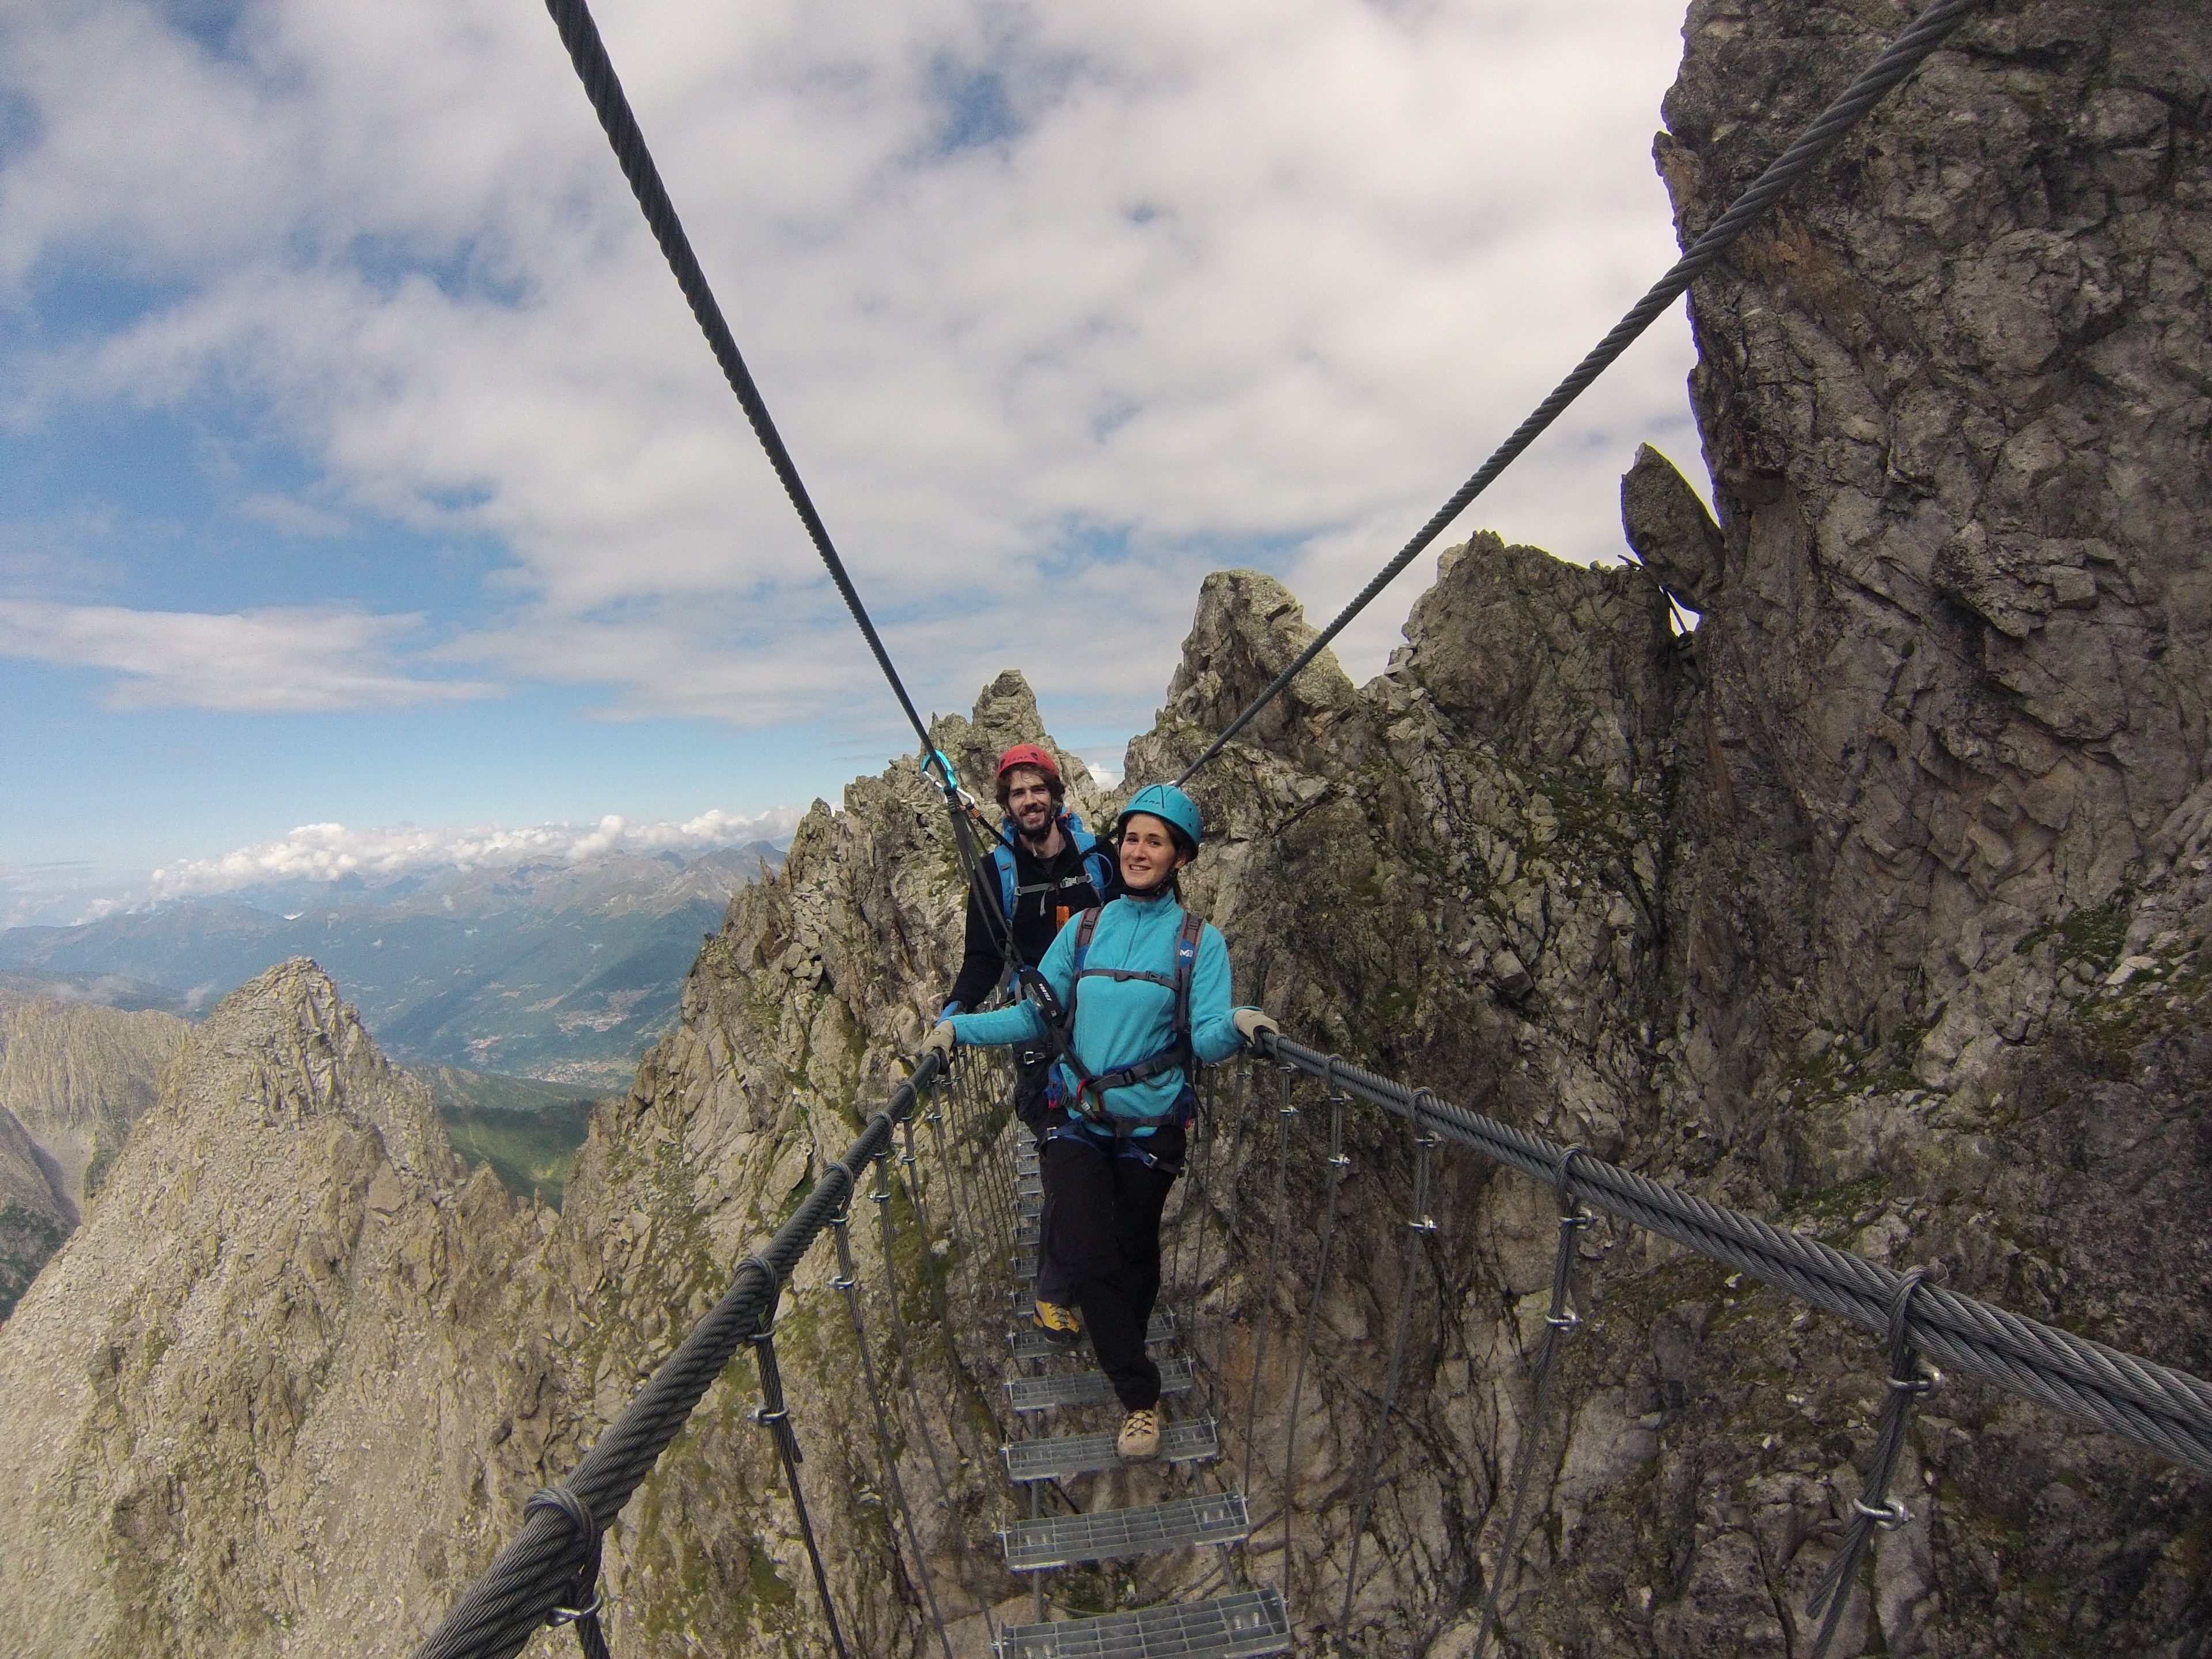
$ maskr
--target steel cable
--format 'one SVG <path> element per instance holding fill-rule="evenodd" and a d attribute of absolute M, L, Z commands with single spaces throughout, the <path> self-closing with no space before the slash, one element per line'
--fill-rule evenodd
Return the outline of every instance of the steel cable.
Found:
<path fill-rule="evenodd" d="M 547 7 L 626 179 L 696 321 L 811 541 L 927 753 L 933 752 L 928 729 L 915 707 L 836 548 L 742 356 L 673 206 L 585 0 L 547 0 Z"/>
<path fill-rule="evenodd" d="M 1911 1340 L 1924 1356 L 1947 1370 L 1981 1380 L 2116 1435 L 2200 1473 L 2212 1474 L 2212 1383 L 1939 1287 L 1924 1285 L 1912 1303 Z M 1635 1224 L 1873 1331 L 1887 1332 L 1890 1306 L 1905 1276 L 1843 1250 L 1695 1197 L 1586 1155 L 1575 1163 L 1576 1190 L 1590 1206 Z M 1427 1095 L 1421 1115 L 1446 1137 L 1540 1180 L 1555 1183 L 1567 1148 Z M 1413 1116 L 1414 1090 L 1285 1038 L 1263 1035 L 1262 1049 L 1293 1063 L 1400 1115 Z"/>
<path fill-rule="evenodd" d="M 895 1122 L 913 1110 L 918 1091 L 935 1079 L 942 1061 L 929 1054 L 836 1163 L 831 1164 L 805 1200 L 760 1253 L 738 1267 L 721 1300 L 703 1317 L 562 1483 L 593 1516 L 616 1516 L 758 1322 L 775 1285 L 784 1279 L 855 1188 L 856 1171 L 890 1143 Z M 450 1609 L 436 1631 L 416 1650 L 416 1659 L 511 1659 L 556 1609 L 585 1559 L 586 1543 L 558 1510 L 540 1509 L 526 1516 L 516 1535 Z"/>
<path fill-rule="evenodd" d="M 1431 1153 L 1439 1139 L 1424 1122 L 1418 1105 L 1412 1115 L 1417 1152 L 1412 1215 L 1408 1219 L 1398 1310 L 1379 1412 L 1371 1436 L 1352 1530 L 1343 1601 L 1338 1622 L 1338 1641 L 1342 1644 L 1346 1635 L 1358 1585 L 1357 1571 L 1362 1541 L 1371 1511 L 1380 1465 L 1401 1382 L 1420 1256 L 1419 1239 L 1436 1231 L 1434 1221 L 1426 1214 Z"/>
<path fill-rule="evenodd" d="M 895 1385 L 902 1374 L 906 1396 L 918 1430 L 943 1510 L 951 1522 L 963 1568 L 963 1585 L 981 1612 L 994 1645 L 996 1641 L 995 1620 L 982 1589 L 939 1453 L 936 1436 L 932 1433 L 907 1346 L 903 1318 L 900 1310 L 887 1155 L 880 1152 L 876 1158 L 876 1185 L 870 1196 L 878 1212 L 881 1255 L 896 1364 L 891 1377 Z M 957 1428 L 949 1418 L 948 1427 Z"/>
<path fill-rule="evenodd" d="M 1229 725 L 1176 781 L 1184 785 L 1267 706 L 1496 478 L 1711 264 L 1760 213 L 1825 155 L 1873 105 L 1929 55 L 1982 0 L 1937 0 L 1858 76 L 1650 289 L 1336 617 Z"/>
<path fill-rule="evenodd" d="M 934 1577 L 921 1544 L 899 1471 L 897 1457 L 890 1436 L 890 1424 L 866 1332 L 858 1280 L 848 1237 L 849 1206 L 832 1221 L 840 1270 L 831 1286 L 844 1292 L 876 1432 L 879 1457 L 915 1560 L 917 1577 L 944 1659 L 954 1659 L 934 1588 Z"/>
<path fill-rule="evenodd" d="M 1271 1328 L 1279 1261 L 1281 1254 L 1286 1204 L 1290 1127 L 1299 1113 L 1291 1093 L 1295 1068 L 1284 1064 L 1277 1081 L 1282 1095 L 1278 1109 L 1273 1215 L 1266 1265 L 1261 1282 L 1261 1302 L 1246 1401 L 1249 1421 L 1241 1483 L 1243 1491 L 1250 1493 L 1254 1454 L 1258 1440 L 1259 1393 Z"/>
<path fill-rule="evenodd" d="M 1808 1613 L 1818 1617 L 1826 1609 L 1810 1659 L 1824 1659 L 1836 1633 L 1864 1553 L 1875 1529 L 1893 1530 L 1910 1518 L 1903 1505 L 1888 1497 L 1888 1487 L 1905 1442 L 1911 1407 L 1934 1389 L 1936 1380 L 1922 1370 L 1910 1339 L 1910 1308 L 1925 1278 L 1924 1269 L 1905 1273 L 1891 1308 L 1887 1390 L 1862 1494 L 1852 1504 L 1853 1516 L 1838 1553 L 1808 1603 Z"/>
<path fill-rule="evenodd" d="M 1342 1152 L 1344 1109 L 1351 1099 L 1324 1077 L 1323 1086 L 1330 1108 L 1331 1116 L 1324 1213 L 1317 1250 L 1317 1263 L 1289 1399 L 1284 1458 L 1283 1591 L 1287 1601 L 1291 1589 L 1292 1516 L 1296 1504 L 1296 1448 L 1304 1376 L 1313 1349 L 1316 1328 L 1328 1286 L 1340 1183 L 1352 1161 Z"/>
<path fill-rule="evenodd" d="M 747 1340 L 754 1347 L 763 1403 L 752 1413 L 754 1421 L 768 1431 L 775 1444 L 792 1498 L 796 1520 L 837 1658 L 849 1658 L 804 1492 L 799 1466 L 804 1460 L 783 1392 L 772 1329 L 775 1301 L 772 1295 L 757 1328 Z"/>
<path fill-rule="evenodd" d="M 1483 1659 L 1504 1589 L 1515 1572 L 1527 1501 L 1534 1483 L 1535 1463 L 1545 1431 L 1553 1365 L 1561 1344 L 1581 1322 L 1568 1307 L 1573 1267 L 1581 1233 L 1594 1218 L 1579 1206 L 1574 1194 L 1572 1171 L 1583 1153 L 1578 1146 L 1566 1149 L 1559 1184 L 1559 1229 L 1545 1334 L 1534 1368 L 1531 1405 L 1516 1462 L 1512 1498 L 1497 1561 L 1477 1626 L 1470 1659 Z"/>

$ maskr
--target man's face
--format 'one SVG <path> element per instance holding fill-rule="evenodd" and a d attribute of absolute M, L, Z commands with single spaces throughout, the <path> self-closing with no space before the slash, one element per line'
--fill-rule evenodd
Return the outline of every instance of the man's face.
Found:
<path fill-rule="evenodd" d="M 1054 809 L 1053 793 L 1043 774 L 1034 768 L 1015 768 L 1007 776 L 1007 811 L 1018 830 L 1027 836 L 1042 836 L 1053 817 Z"/>

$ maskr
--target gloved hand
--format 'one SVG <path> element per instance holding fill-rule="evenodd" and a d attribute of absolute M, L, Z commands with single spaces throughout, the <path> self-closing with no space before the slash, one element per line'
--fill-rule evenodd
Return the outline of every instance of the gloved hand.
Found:
<path fill-rule="evenodd" d="M 939 1054 L 949 1061 L 957 1040 L 954 1028 L 949 1021 L 940 1021 L 934 1027 L 922 1046 L 921 1054 L 925 1057 L 933 1053 Z"/>
<path fill-rule="evenodd" d="M 1261 1033 L 1280 1036 L 1279 1023 L 1259 1008 L 1240 1007 L 1232 1011 L 1232 1021 L 1248 1046 L 1255 1046 Z"/>

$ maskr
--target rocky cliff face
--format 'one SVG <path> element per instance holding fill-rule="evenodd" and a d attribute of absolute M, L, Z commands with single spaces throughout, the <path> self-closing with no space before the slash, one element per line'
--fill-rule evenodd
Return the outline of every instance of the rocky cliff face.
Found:
<path fill-rule="evenodd" d="M 64 1191 L 59 1170 L 12 1113 L 0 1106 L 0 1322 L 4 1322 L 17 1300 L 76 1222 L 76 1212 Z"/>
<path fill-rule="evenodd" d="M 2212 1372 L 2212 1140 L 2205 1112 L 2212 807 L 2204 749 L 2208 170 L 2212 25 L 2201 7 L 1996 1 L 1692 296 L 1703 362 L 1692 388 L 1718 492 L 1711 517 L 1661 456 L 1641 455 L 1623 488 L 1632 568 L 1588 571 L 1481 535 L 1445 557 L 1388 673 L 1357 688 L 1325 656 L 1198 781 L 1210 848 L 1188 890 L 1231 939 L 1239 990 L 1305 1038 L 1648 1173 L 2199 1374 Z M 530 1484 L 572 1462 L 892 1084 L 953 968 L 961 883 L 936 802 L 905 761 L 809 815 L 779 876 L 739 895 L 685 987 L 683 1021 L 595 1122 L 558 1223 L 454 1177 L 419 1097 L 391 1081 L 322 981 L 295 968 L 209 1022 L 78 1234 L 0 1334 L 0 1468 L 35 1501 L 0 1522 L 0 1602 L 54 1653 L 122 1646 L 128 1617 L 178 1651 L 271 1651 L 316 1639 L 392 1653 L 488 1555 Z M 1878 1344 L 1622 1229 L 1585 1237 L 1569 1348 L 1505 1627 L 1513 1654 L 1793 1656 L 1808 1650 L 1807 1595 L 1837 1545 L 1884 1389 Z M 1984 1389 L 1951 1382 L 1921 1410 L 1899 1481 L 1912 1521 L 1881 1539 L 1840 1652 L 2201 1656 L 2212 1638 L 2212 1498 L 2203 1484 Z M 1414 1340 L 1342 1651 L 1464 1655 L 1498 1556 L 1555 1238 L 1553 1195 L 1446 1149 L 1426 1205 L 1438 1228 L 1412 1255 Z M 1284 1261 L 1267 1261 L 1273 1079 L 1198 1203 L 1223 1400 L 1255 1448 L 1255 1578 L 1287 1581 L 1306 1649 L 1334 1618 L 1402 1276 L 1414 1154 L 1395 1122 L 1354 1112 L 1336 1289 L 1322 1311 L 1296 1471 L 1277 1471 L 1291 1353 L 1280 1340 L 1247 1395 L 1262 1310 L 1302 1314 L 1316 1245 L 1319 1148 L 1312 1096 L 1291 1151 Z M 824 1650 L 795 1527 L 739 1361 L 611 1534 L 608 1584 L 619 1652 Z M 1659 160 L 1693 232 L 1904 19 L 1888 4 L 1698 3 Z M 912 1652 L 917 1593 L 890 1546 L 871 1416 L 823 1252 L 801 1268 L 779 1336 L 834 1590 L 864 1650 Z M 975 1606 L 1017 1588 L 991 1568 L 993 1399 L 975 1309 L 933 1323 L 945 1260 L 893 1249 L 917 1346 L 915 1397 L 896 1410 L 903 1476 L 963 1651 L 981 1650 Z M 1133 781 L 1170 776 L 1312 635 L 1271 578 L 1210 578 L 1158 724 L 1130 750 Z M 975 786 L 998 747 L 1042 736 L 1025 686 L 1005 675 L 938 735 Z M 1183 1559 L 1088 1583 L 1093 1596 L 1192 1588 L 1215 1567 Z M 1668 592 L 1704 618 L 1674 635 Z"/>
<path fill-rule="evenodd" d="M 76 1222 L 89 1190 L 94 1190 L 120 1151 L 132 1123 L 152 1104 L 161 1073 L 189 1029 L 183 1020 L 159 1012 L 131 1012 L 0 989 L 0 1320 Z"/>
<path fill-rule="evenodd" d="M 386 1065 L 320 970 L 295 961 L 235 992 L 192 1035 L 86 1217 L 0 1333 L 0 1595 L 13 1651 L 34 1656 L 401 1652 L 536 1486 L 548 1419 L 546 1332 L 562 1316 L 544 1257 L 552 1215 L 512 1204 L 487 1170 L 465 1181 L 421 1086 Z"/>

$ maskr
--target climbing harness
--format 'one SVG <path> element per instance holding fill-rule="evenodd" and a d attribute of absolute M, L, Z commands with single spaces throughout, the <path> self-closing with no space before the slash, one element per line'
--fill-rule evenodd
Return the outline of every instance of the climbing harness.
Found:
<path fill-rule="evenodd" d="M 1066 1006 L 1060 1007 L 1040 975 L 1037 979 L 1048 1001 L 1042 1007 L 1054 1056 L 1077 1082 L 1074 1095 L 1063 1102 L 1072 1114 L 1124 1139 L 1134 1131 L 1188 1122 L 1192 1098 L 1188 1081 L 1195 1070 L 1190 1010 L 1191 988 L 1205 925 L 1202 918 L 1187 910 L 1176 933 L 1172 974 L 1085 965 L 1102 911 L 1092 908 L 1079 917 L 1073 947 L 1073 975 Z M 1085 977 L 1150 983 L 1169 989 L 1174 999 L 1173 1025 L 1168 1044 L 1144 1060 L 1096 1074 L 1088 1073 L 1076 1056 L 1073 1038 L 1081 985 Z M 1159 1114 L 1124 1115 L 1106 1111 L 1104 1094 L 1180 1069 L 1187 1085 L 1166 1111 Z"/>

